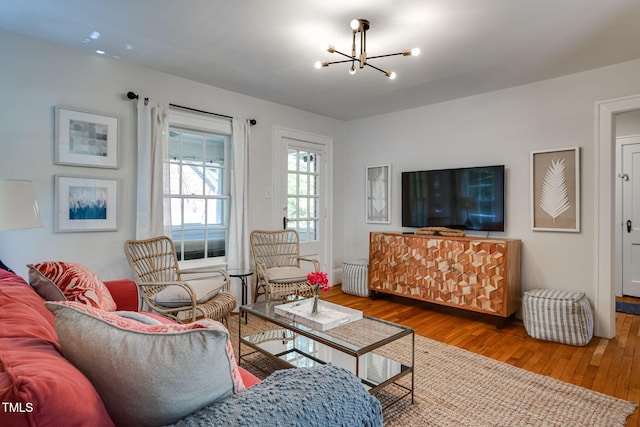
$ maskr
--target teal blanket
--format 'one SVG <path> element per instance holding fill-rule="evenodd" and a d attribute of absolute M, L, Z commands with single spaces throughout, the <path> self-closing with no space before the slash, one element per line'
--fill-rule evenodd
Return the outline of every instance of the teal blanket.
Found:
<path fill-rule="evenodd" d="M 302 426 L 306 427 L 321 426 L 359 426 L 382 427 L 382 416 L 380 402 L 366 391 L 358 378 L 347 370 L 330 365 L 311 368 L 301 368 L 276 371 L 262 382 L 242 392 L 208 406 L 176 423 L 175 427 L 234 426 Z"/>

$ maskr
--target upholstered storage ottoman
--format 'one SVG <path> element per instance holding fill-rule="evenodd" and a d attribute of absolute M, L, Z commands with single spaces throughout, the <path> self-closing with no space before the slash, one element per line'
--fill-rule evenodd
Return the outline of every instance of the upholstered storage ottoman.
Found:
<path fill-rule="evenodd" d="M 558 342 L 571 345 L 582 346 L 587 345 L 593 336 L 594 321 L 591 306 L 585 294 L 566 291 L 547 289 L 536 289 L 524 293 L 523 302 L 523 318 L 525 329 L 530 336 L 538 339 Z"/>
<path fill-rule="evenodd" d="M 344 262 L 343 267 L 342 291 L 345 293 L 363 297 L 369 297 L 368 280 L 368 260 L 364 259 L 358 259 L 360 260 L 355 260 Z"/>

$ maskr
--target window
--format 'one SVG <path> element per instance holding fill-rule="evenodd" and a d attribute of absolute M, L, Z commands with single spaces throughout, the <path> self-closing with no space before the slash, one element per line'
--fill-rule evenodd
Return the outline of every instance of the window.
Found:
<path fill-rule="evenodd" d="M 189 127 L 189 121 L 181 120 L 179 116 L 170 115 L 169 142 L 169 193 L 164 196 L 170 200 L 171 214 L 172 238 L 176 246 L 176 252 L 180 261 L 226 257 L 228 237 L 230 196 L 229 191 L 229 172 L 227 163 L 231 132 L 225 133 L 216 132 L 216 126 L 212 126 L 207 130 L 202 129 L 202 123 L 197 127 Z"/>
<path fill-rule="evenodd" d="M 298 230 L 301 242 L 318 241 L 318 201 L 319 197 L 318 186 L 318 154 L 314 152 L 301 150 L 291 146 L 288 150 L 287 210 L 287 228 Z"/>

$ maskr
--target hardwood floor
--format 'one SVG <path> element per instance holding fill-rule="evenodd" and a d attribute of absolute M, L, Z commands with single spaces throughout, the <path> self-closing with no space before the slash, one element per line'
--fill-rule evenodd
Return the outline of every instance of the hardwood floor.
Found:
<path fill-rule="evenodd" d="M 594 337 L 587 346 L 577 347 L 533 339 L 527 335 L 521 321 L 516 320 L 501 329 L 490 323 L 490 318 L 450 309 L 413 300 L 390 296 L 384 296 L 375 300 L 344 294 L 339 286 L 335 286 L 321 295 L 323 299 L 360 310 L 365 314 L 405 325 L 414 328 L 416 334 L 465 349 L 521 368 L 616 397 L 640 403 L 640 315 L 616 313 L 616 339 Z M 628 419 L 628 426 L 640 426 L 639 410 Z"/>

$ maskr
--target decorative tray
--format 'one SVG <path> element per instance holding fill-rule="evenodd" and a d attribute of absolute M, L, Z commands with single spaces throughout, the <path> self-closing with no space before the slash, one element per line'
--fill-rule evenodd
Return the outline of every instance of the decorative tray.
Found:
<path fill-rule="evenodd" d="M 361 311 L 356 310 L 321 300 L 318 301 L 318 314 L 314 316 L 311 314 L 313 302 L 313 298 L 309 298 L 303 300 L 279 305 L 274 307 L 275 313 L 318 331 L 325 331 L 338 326 L 354 321 L 362 319 L 363 315 Z"/>

